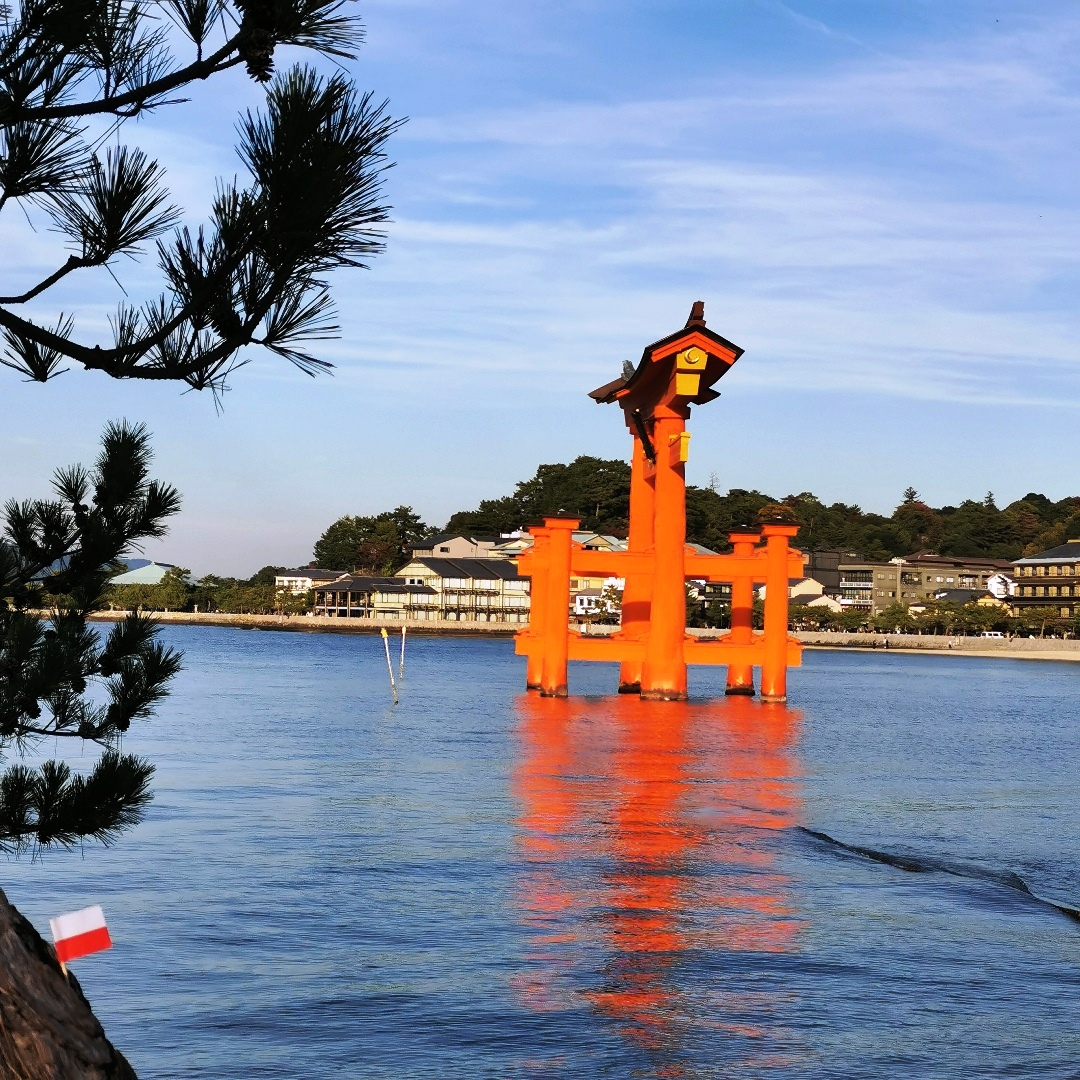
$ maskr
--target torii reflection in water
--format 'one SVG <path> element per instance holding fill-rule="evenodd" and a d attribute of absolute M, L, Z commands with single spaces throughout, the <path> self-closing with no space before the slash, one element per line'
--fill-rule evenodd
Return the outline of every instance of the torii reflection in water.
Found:
<path fill-rule="evenodd" d="M 778 832 L 798 824 L 801 814 L 792 749 L 802 714 L 782 705 L 761 705 L 739 696 L 708 704 L 647 702 L 631 696 L 596 700 L 522 697 L 517 701 L 520 762 L 513 778 L 520 809 L 516 835 L 524 863 L 517 899 L 531 937 L 526 969 L 515 982 L 519 998 L 528 1008 L 546 1011 L 579 1010 L 584 1001 L 613 1022 L 635 1048 L 649 1057 L 655 1077 L 696 1076 L 693 1064 L 708 1044 L 732 1065 L 749 1064 L 785 1066 L 777 1039 L 786 989 L 744 976 L 749 953 L 777 954 L 793 950 L 800 929 L 787 876 L 777 867 Z M 741 954 L 739 988 L 726 977 L 734 954 Z"/>

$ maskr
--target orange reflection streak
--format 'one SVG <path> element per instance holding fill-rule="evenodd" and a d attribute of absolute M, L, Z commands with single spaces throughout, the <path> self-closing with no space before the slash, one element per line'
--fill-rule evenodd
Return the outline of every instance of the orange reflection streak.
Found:
<path fill-rule="evenodd" d="M 522 852 L 524 868 L 517 898 L 526 925 L 532 930 L 529 971 L 514 979 L 515 990 L 531 1008 L 547 1012 L 570 1004 L 565 995 L 558 994 L 562 974 L 573 960 L 563 947 L 573 941 L 575 921 L 569 916 L 580 901 L 564 882 L 560 869 L 573 853 L 572 833 L 576 817 L 573 792 L 567 778 L 574 771 L 566 699 L 528 697 L 529 710 L 522 712 L 519 734 L 522 744 L 521 760 L 513 778 L 514 793 L 523 810 L 517 822 L 518 844 Z"/>
<path fill-rule="evenodd" d="M 791 751 L 801 714 L 779 705 L 756 705 L 744 699 L 733 703 L 718 718 L 718 744 L 711 754 L 697 754 L 697 760 L 710 762 L 715 783 L 709 806 L 718 818 L 713 824 L 714 862 L 725 867 L 724 887 L 709 897 L 721 916 L 706 933 L 705 946 L 731 950 L 783 952 L 792 948 L 799 926 L 788 899 L 789 880 L 774 869 L 775 858 L 765 833 L 798 825 L 801 811 L 794 779 L 794 762 Z"/>
<path fill-rule="evenodd" d="M 526 975 L 517 980 L 517 989 L 530 1008 L 574 1008 L 583 994 L 599 1011 L 619 1021 L 628 1039 L 654 1056 L 658 1076 L 684 1076 L 679 1047 L 692 1027 L 756 1036 L 778 1003 L 759 994 L 742 1003 L 724 987 L 691 996 L 681 985 L 680 968 L 711 952 L 782 952 L 794 948 L 799 925 L 789 898 L 790 882 L 776 867 L 771 835 L 796 823 L 800 812 L 792 748 L 801 715 L 780 705 L 760 705 L 742 696 L 707 705 L 643 701 L 633 695 L 592 702 L 530 697 L 519 698 L 521 759 L 513 783 L 521 809 L 517 837 L 525 862 L 518 896 L 525 923 L 534 931 Z"/>

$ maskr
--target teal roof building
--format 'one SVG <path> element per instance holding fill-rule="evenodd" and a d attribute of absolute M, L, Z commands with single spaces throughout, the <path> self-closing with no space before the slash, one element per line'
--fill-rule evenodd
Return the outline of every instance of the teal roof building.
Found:
<path fill-rule="evenodd" d="M 157 585 L 162 581 L 167 571 L 175 568 L 174 564 L 157 563 L 151 560 L 143 565 L 113 577 L 109 581 L 109 585 Z"/>

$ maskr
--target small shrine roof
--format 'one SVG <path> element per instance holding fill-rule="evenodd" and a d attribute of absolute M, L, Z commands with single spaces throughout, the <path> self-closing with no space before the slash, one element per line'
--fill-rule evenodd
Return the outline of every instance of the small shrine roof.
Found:
<path fill-rule="evenodd" d="M 613 403 L 621 391 L 632 387 L 647 373 L 656 353 L 662 353 L 674 344 L 692 334 L 699 335 L 708 342 L 717 346 L 720 353 L 733 354 L 736 361 L 743 354 L 744 350 L 708 328 L 704 316 L 704 301 L 696 301 L 692 306 L 690 316 L 683 328 L 652 343 L 644 349 L 641 359 L 633 370 L 589 393 L 597 403 Z M 719 396 L 716 392 L 707 389 L 702 392 L 702 398 L 707 401 Z"/>

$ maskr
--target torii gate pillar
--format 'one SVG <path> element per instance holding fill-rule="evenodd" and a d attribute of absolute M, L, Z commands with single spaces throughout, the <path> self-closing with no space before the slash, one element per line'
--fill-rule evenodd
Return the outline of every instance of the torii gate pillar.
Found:
<path fill-rule="evenodd" d="M 685 505 L 685 444 L 690 437 L 684 430 L 690 408 L 669 405 L 656 407 L 653 412 L 653 441 L 656 452 L 652 481 L 654 492 L 654 566 L 650 632 L 647 638 L 640 685 L 641 698 L 649 700 L 685 700 L 687 696 L 687 673 L 684 646 L 686 632 L 685 551 L 686 516 Z"/>

